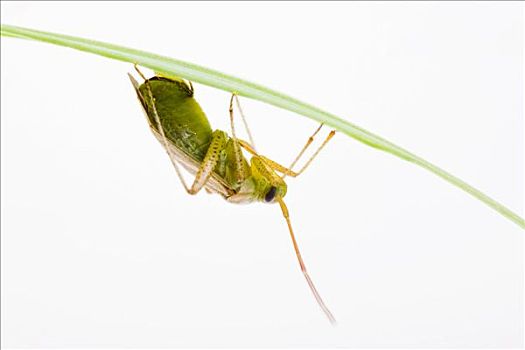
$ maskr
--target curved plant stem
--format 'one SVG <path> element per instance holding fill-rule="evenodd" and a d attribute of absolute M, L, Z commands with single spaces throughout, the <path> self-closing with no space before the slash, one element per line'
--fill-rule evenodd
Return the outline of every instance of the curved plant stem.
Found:
<path fill-rule="evenodd" d="M 41 41 L 72 48 L 127 62 L 134 63 L 147 67 L 161 74 L 177 76 L 206 85 L 230 92 L 235 92 L 239 95 L 261 101 L 302 115 L 317 121 L 324 123 L 349 136 L 372 147 L 392 154 L 400 158 L 418 165 L 430 171 L 475 197 L 521 227 L 525 229 L 525 220 L 517 214 L 506 207 L 465 182 L 442 169 L 383 138 L 323 110 L 271 89 L 245 80 L 194 64 L 175 59 L 117 45 L 75 37 L 2 24 L 1 29 L 1 35 L 6 36 Z"/>

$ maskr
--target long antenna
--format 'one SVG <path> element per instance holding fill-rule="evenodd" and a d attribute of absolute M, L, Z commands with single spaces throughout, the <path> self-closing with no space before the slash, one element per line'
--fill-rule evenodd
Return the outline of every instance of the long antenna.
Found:
<path fill-rule="evenodd" d="M 287 208 L 282 198 L 276 198 L 279 203 L 284 217 L 285 217 L 296 254 L 298 261 L 302 271 L 313 294 L 317 302 L 333 326 L 337 323 L 334 317 L 328 308 L 323 301 L 307 271 L 306 267 L 300 253 L 298 245 L 296 241 L 289 217 L 289 213 Z"/>

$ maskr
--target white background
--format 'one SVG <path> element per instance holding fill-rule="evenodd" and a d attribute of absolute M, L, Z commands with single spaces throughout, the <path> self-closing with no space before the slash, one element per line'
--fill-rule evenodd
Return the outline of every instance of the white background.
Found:
<path fill-rule="evenodd" d="M 483 204 L 425 170 L 338 134 L 308 171 L 296 180 L 290 179 L 287 201 L 308 268 L 340 325 L 333 329 L 317 306 L 299 270 L 285 224 L 278 207 L 260 204 L 237 206 L 205 193 L 192 197 L 183 191 L 165 153 L 150 132 L 126 75 L 132 65 L 52 45 L 2 37 L 1 63 L 2 211 L 2 345 L 8 347 L 74 347 L 252 346 L 444 347 L 523 347 L 523 230 Z M 2 3 L 2 22 L 107 41 L 187 60 L 261 83 L 333 112 L 408 149 L 464 179 L 517 212 L 523 213 L 523 16 L 521 3 L 187 3 Z M 280 162 L 289 163 L 316 126 L 314 121 L 244 98 L 243 105 L 260 151 Z M 215 127 L 228 130 L 228 93 L 196 85 L 197 97 Z"/>

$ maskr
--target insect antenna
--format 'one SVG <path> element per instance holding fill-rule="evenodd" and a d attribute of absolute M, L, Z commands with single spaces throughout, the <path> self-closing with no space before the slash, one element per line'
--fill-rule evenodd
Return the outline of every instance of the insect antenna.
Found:
<path fill-rule="evenodd" d="M 290 219 L 289 214 L 287 207 L 284 202 L 281 198 L 277 198 L 281 208 L 284 217 L 287 223 L 294 248 L 300 267 L 315 298 L 317 302 L 329 320 L 333 324 L 331 325 L 336 325 L 336 321 L 334 317 L 322 299 L 309 275 L 303 260 L 296 240 L 294 234 Z"/>

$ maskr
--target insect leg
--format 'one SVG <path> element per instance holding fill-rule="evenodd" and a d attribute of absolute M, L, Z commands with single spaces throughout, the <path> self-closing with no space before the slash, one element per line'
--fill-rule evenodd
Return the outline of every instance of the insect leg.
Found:
<path fill-rule="evenodd" d="M 297 176 L 298 174 L 274 161 L 264 156 L 258 154 L 250 145 L 250 144 L 243 140 L 238 140 L 239 143 L 246 151 L 262 160 L 264 163 L 274 170 L 289 175 L 293 177 Z"/>
<path fill-rule="evenodd" d="M 298 172 L 293 171 L 292 168 L 300 157 L 311 143 L 313 141 L 313 137 L 318 133 L 321 128 L 322 124 L 316 131 L 309 139 L 307 143 L 303 148 L 292 164 L 292 166 L 288 168 L 264 156 L 258 154 L 247 142 L 242 140 L 238 140 L 239 144 L 247 151 L 253 155 L 260 157 L 265 163 L 273 169 L 283 174 L 282 178 L 287 176 L 296 177 L 300 175 L 310 164 L 335 134 L 335 130 L 332 130 L 321 145 L 305 164 Z"/>
<path fill-rule="evenodd" d="M 295 177 L 301 174 L 311 163 L 320 152 L 335 134 L 335 130 L 332 130 L 328 135 L 321 145 L 316 151 L 303 166 L 298 172 L 295 172 L 295 176 L 290 174 L 284 173 L 283 178 L 287 175 L 289 175 L 293 177 Z M 320 130 L 320 126 L 317 130 L 309 140 L 303 149 L 298 156 L 294 161 L 290 167 L 290 171 L 292 168 L 309 145 L 313 140 L 313 136 Z M 293 171 L 290 172 L 293 173 Z"/>
<path fill-rule="evenodd" d="M 162 139 L 164 147 L 168 155 L 175 170 L 177 175 L 186 191 L 191 194 L 190 189 L 187 185 L 182 175 L 180 168 L 178 167 L 176 159 L 171 150 L 169 146 L 168 141 L 165 135 L 164 130 L 161 124 L 159 116 L 156 109 L 155 100 L 153 96 L 149 82 L 145 77 L 136 64 L 133 66 L 138 73 L 145 81 L 146 86 L 148 94 L 148 98 L 151 104 L 153 113 L 157 128 L 158 129 Z"/>
<path fill-rule="evenodd" d="M 145 76 L 140 70 L 138 67 L 138 66 L 135 62 L 134 67 L 134 68 L 141 77 L 146 81 L 147 81 L 146 77 Z"/>
<path fill-rule="evenodd" d="M 225 148 L 226 142 L 226 136 L 224 132 L 217 130 L 212 135 L 212 139 L 209 146 L 206 154 L 197 172 L 196 176 L 192 185 L 188 192 L 188 193 L 192 194 L 196 194 L 203 188 L 210 177 L 212 175 L 213 171 L 219 160 L 221 151 Z"/>
<path fill-rule="evenodd" d="M 243 171 L 244 166 L 242 153 L 239 142 L 239 138 L 238 140 L 235 133 L 234 122 L 233 105 L 233 101 L 236 95 L 237 94 L 233 93 L 230 100 L 229 111 L 231 128 L 233 145 L 233 149 L 235 160 L 236 167 L 238 175 L 237 182 L 242 183 L 245 179 L 246 171 Z"/>
<path fill-rule="evenodd" d="M 303 260 L 292 228 L 288 210 L 283 200 L 279 198 L 278 201 L 280 205 L 282 212 L 287 224 L 297 258 L 302 272 L 305 277 L 310 288 L 317 302 L 331 323 L 335 326 L 336 322 L 334 317 L 323 301 L 307 271 L 306 267 Z"/>
<path fill-rule="evenodd" d="M 246 131 L 250 142 L 250 144 L 253 148 L 254 149 L 256 148 L 255 145 L 250 129 L 248 125 L 240 103 L 238 95 L 234 94 L 235 95 L 235 99 L 237 106 L 238 109 Z"/>
<path fill-rule="evenodd" d="M 289 169 L 293 169 L 293 168 L 313 141 L 316 134 L 320 131 L 324 124 L 322 122 L 317 129 L 315 131 L 308 139 L 306 143 L 301 150 L 292 163 L 289 167 Z M 287 174 L 283 174 L 283 179 L 285 178 Z"/>

